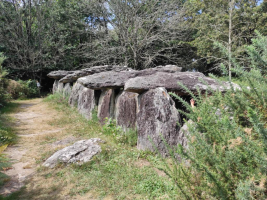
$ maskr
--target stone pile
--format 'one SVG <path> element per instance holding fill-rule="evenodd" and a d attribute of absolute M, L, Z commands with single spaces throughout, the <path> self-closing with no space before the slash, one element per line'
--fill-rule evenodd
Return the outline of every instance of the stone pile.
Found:
<path fill-rule="evenodd" d="M 62 93 L 65 98 L 69 97 L 69 105 L 73 107 L 77 107 L 80 113 L 89 120 L 92 118 L 92 112 L 97 109 L 97 115 L 101 123 L 104 124 L 106 118 L 112 118 L 116 120 L 117 124 L 125 130 L 130 129 L 137 129 L 138 139 L 137 148 L 143 150 L 159 151 L 164 156 L 168 154 L 166 143 L 170 146 L 175 146 L 178 144 L 186 144 L 186 138 L 180 130 L 177 122 L 182 121 L 174 100 L 171 97 L 167 92 L 173 92 L 181 96 L 190 96 L 183 88 L 182 84 L 197 95 L 199 90 L 203 93 L 207 91 L 217 90 L 222 92 L 232 87 L 239 89 L 238 85 L 231 85 L 227 82 L 219 83 L 213 79 L 207 77 L 203 74 L 198 72 L 181 72 L 181 68 L 173 65 L 161 66 L 154 68 L 139 71 L 123 66 L 105 66 L 99 66 L 81 70 L 73 71 L 55 71 L 48 74 L 49 78 L 54 78 L 53 93 Z"/>

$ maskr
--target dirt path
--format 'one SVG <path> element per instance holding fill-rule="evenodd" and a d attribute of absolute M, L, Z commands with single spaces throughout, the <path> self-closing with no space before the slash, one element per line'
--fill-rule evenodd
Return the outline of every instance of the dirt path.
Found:
<path fill-rule="evenodd" d="M 55 120 L 59 117 L 59 114 L 40 99 L 33 99 L 35 100 L 19 101 L 19 112 L 14 114 L 10 114 L 15 120 L 16 131 L 19 137 L 18 142 L 16 145 L 8 147 L 4 153 L 12 160 L 12 168 L 4 172 L 11 178 L 0 191 L 0 195 L 7 195 L 19 190 L 23 187 L 28 180 L 34 178 L 36 171 L 40 165 L 38 167 L 37 161 L 42 153 L 59 146 L 72 142 L 76 138 L 72 137 L 68 137 L 60 141 L 55 141 L 51 147 L 51 144 L 47 145 L 39 145 L 53 135 L 57 134 L 57 138 L 64 137 L 64 129 L 56 127 L 52 125 Z"/>

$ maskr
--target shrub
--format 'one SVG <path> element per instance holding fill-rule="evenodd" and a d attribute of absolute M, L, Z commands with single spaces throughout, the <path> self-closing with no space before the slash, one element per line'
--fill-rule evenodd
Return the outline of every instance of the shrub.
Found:
<path fill-rule="evenodd" d="M 26 81 L 19 80 L 18 82 L 21 86 L 21 94 L 19 95 L 24 95 L 28 98 L 32 98 L 37 97 L 40 95 L 39 90 L 37 86 L 36 81 L 30 79 Z"/>
<path fill-rule="evenodd" d="M 127 144 L 131 146 L 136 146 L 137 142 L 137 134 L 136 130 L 129 129 L 125 131 L 123 130 L 121 126 L 117 126 L 116 121 L 116 120 L 107 118 L 104 126 L 103 127 L 103 133 L 107 135 L 111 135 L 114 137 L 115 141 L 119 143 L 120 144 Z"/>
<path fill-rule="evenodd" d="M 190 105 L 177 96 L 175 97 L 181 101 L 188 110 L 188 113 L 181 110 L 180 111 L 195 123 L 189 125 L 188 150 L 179 145 L 177 152 L 171 152 L 172 154 L 177 153 L 181 156 L 181 162 L 178 162 L 173 155 L 173 168 L 166 164 L 166 170 L 181 192 L 181 199 L 267 199 L 267 129 L 266 125 L 267 115 L 267 94 L 266 90 L 267 86 L 267 81 L 264 68 L 257 69 L 257 64 L 254 56 L 251 59 L 251 67 L 250 71 L 245 71 L 239 64 L 234 62 L 236 67 L 235 72 L 245 84 L 241 85 L 241 90 L 234 90 L 233 88 L 224 94 L 217 92 L 213 92 L 212 96 L 208 95 L 208 91 L 204 96 L 199 93 L 198 97 L 191 93 L 198 106 L 192 109 Z M 261 63 L 266 58 L 267 54 L 266 48 L 267 44 L 267 40 L 263 40 L 261 34 L 253 42 L 252 46 L 248 46 L 248 52 L 254 50 L 253 55 L 260 55 L 263 59 L 259 59 Z M 260 44 L 257 40 L 266 41 Z"/>
<path fill-rule="evenodd" d="M 1 65 L 5 59 L 5 58 L 2 54 L 1 52 L 0 54 L 0 107 L 4 105 L 3 104 L 10 100 L 10 95 L 7 93 L 6 88 L 8 84 L 8 79 L 6 79 L 6 75 L 8 74 L 6 70 L 3 69 Z"/>

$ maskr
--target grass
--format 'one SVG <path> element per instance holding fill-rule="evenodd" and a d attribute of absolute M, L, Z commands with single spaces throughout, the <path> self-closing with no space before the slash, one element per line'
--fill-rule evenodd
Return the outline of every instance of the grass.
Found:
<path fill-rule="evenodd" d="M 5 105 L 5 106 L 0 109 L 0 171 L 1 171 L 6 168 L 10 167 L 11 163 L 10 165 L 9 161 L 2 152 L 4 151 L 7 146 L 15 143 L 17 139 L 17 137 L 15 133 L 13 128 L 11 128 L 11 124 L 13 123 L 13 119 L 7 116 L 6 114 L 11 113 L 16 111 L 18 107 L 18 105 L 16 102 L 12 102 Z M 8 182 L 9 178 L 9 177 L 3 173 L 0 172 L 0 187 L 4 185 L 7 180 Z"/>
<path fill-rule="evenodd" d="M 64 166 L 60 165 L 54 170 L 47 169 L 42 167 L 38 171 L 48 180 L 54 180 L 51 182 L 61 182 L 65 188 L 69 188 L 68 195 L 73 196 L 83 196 L 88 194 L 92 194 L 100 199 L 107 197 L 112 197 L 112 199 L 175 199 L 177 196 L 177 190 L 171 180 L 161 171 L 157 169 L 161 162 L 161 158 L 150 152 L 139 151 L 134 147 L 136 135 L 136 131 L 131 131 L 127 137 L 123 136 L 117 140 L 118 132 L 114 126 L 108 126 L 102 127 L 98 122 L 95 114 L 92 121 L 88 121 L 79 114 L 76 109 L 69 107 L 66 101 L 59 95 L 50 95 L 44 100 L 59 112 L 63 114 L 59 119 L 52 122 L 55 125 L 68 126 L 68 132 L 80 138 L 86 139 L 97 137 L 105 141 L 105 144 L 102 144 L 102 152 L 96 156 L 91 161 L 80 166 L 74 165 Z M 44 152 L 45 157 L 49 156 Z"/>

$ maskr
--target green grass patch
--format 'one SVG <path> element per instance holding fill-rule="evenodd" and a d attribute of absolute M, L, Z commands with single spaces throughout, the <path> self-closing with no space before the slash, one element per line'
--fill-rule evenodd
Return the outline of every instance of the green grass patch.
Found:
<path fill-rule="evenodd" d="M 15 143 L 17 139 L 17 135 L 15 133 L 14 129 L 9 126 L 12 124 L 12 118 L 11 118 L 6 114 L 14 112 L 17 110 L 18 106 L 19 105 L 15 102 L 12 102 L 5 105 L 5 106 L 0 109 L 0 171 L 4 170 L 4 169 L 9 167 L 12 165 L 8 162 L 10 161 L 1 153 L 3 152 L 7 145 L 10 145 Z M 4 185 L 6 181 L 10 180 L 8 179 L 10 178 L 6 175 L 0 172 L 0 187 Z"/>
<path fill-rule="evenodd" d="M 68 106 L 68 102 L 61 95 L 57 94 L 48 96 L 45 100 L 58 111 L 63 113 L 63 117 L 52 122 L 55 125 L 65 127 L 70 127 L 68 132 L 82 139 L 97 137 L 105 141 L 102 145 L 102 152 L 87 163 L 82 165 L 59 166 L 60 171 L 55 171 L 48 175 L 59 180 L 66 179 L 65 181 L 71 180 L 74 185 L 69 192 L 69 196 L 84 195 L 89 192 L 94 193 L 101 199 L 107 196 L 111 196 L 116 199 L 177 199 L 177 188 L 167 175 L 159 175 L 157 168 L 161 163 L 161 158 L 153 153 L 149 152 L 140 151 L 136 149 L 137 133 L 131 130 L 123 134 L 122 129 L 117 127 L 115 121 L 111 121 L 104 126 L 101 126 L 97 119 L 95 111 L 92 120 L 88 121 L 78 113 L 76 108 L 72 108 Z M 40 171 L 47 174 L 44 168 Z"/>
<path fill-rule="evenodd" d="M 6 144 L 11 145 L 9 144 L 14 144 L 16 141 L 17 137 L 14 130 L 11 126 L 13 122 L 13 119 L 7 115 L 7 114 L 15 112 L 18 108 L 19 104 L 15 102 L 10 102 L 12 103 L 9 103 L 5 106 L 0 109 L 0 147 Z"/>

